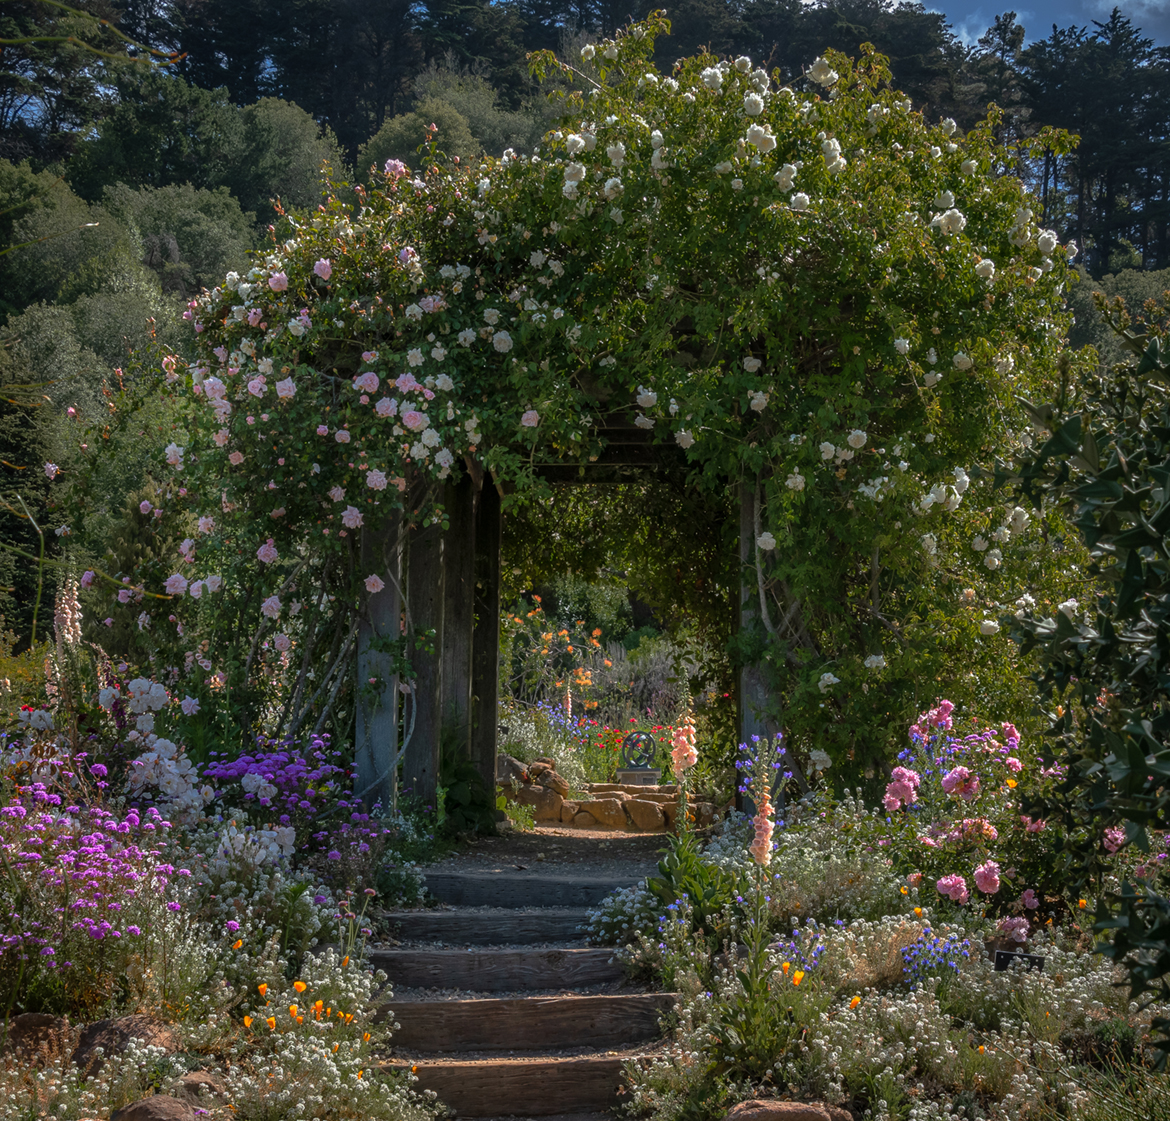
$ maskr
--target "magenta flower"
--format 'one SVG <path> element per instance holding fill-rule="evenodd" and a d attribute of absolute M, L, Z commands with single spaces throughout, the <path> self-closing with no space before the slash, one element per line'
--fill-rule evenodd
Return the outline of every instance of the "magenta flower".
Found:
<path fill-rule="evenodd" d="M 1028 888 L 1023 893 L 1021 897 L 1021 902 L 1026 909 L 1033 910 L 1038 909 L 1040 905 L 1040 901 L 1035 892 L 1032 888 Z"/>
<path fill-rule="evenodd" d="M 1122 847 L 1125 842 L 1125 832 L 1121 827 L 1115 826 L 1104 829 L 1103 836 L 1103 842 L 1104 846 L 1109 853 L 1115 853 Z"/>
<path fill-rule="evenodd" d="M 144 515 L 151 513 L 153 506 L 148 500 L 143 500 L 139 505 L 140 512 Z"/>
<path fill-rule="evenodd" d="M 974 876 L 975 883 L 978 890 L 985 894 L 993 894 L 997 893 L 1001 885 L 999 865 L 995 861 L 989 860 L 975 869 Z"/>

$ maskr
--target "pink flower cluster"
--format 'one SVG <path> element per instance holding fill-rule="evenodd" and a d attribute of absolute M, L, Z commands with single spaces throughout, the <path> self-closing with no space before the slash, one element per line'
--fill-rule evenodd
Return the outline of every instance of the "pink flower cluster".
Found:
<path fill-rule="evenodd" d="M 928 738 L 934 730 L 950 730 L 954 727 L 951 715 L 954 709 L 954 703 L 944 699 L 940 702 L 938 706 L 919 716 L 918 722 L 912 725 L 910 729 L 911 735 L 924 740 Z"/>
<path fill-rule="evenodd" d="M 1029 919 L 1022 917 L 1008 917 L 1000 920 L 997 928 L 1000 934 L 1012 941 L 1019 943 L 1026 942 L 1030 929 Z"/>
<path fill-rule="evenodd" d="M 772 838 L 774 826 L 772 819 L 773 809 L 768 791 L 765 784 L 757 803 L 757 812 L 753 818 L 754 837 L 748 849 L 757 864 L 767 867 L 770 863 L 772 854 Z"/>
<path fill-rule="evenodd" d="M 680 775 L 697 762 L 696 741 L 696 734 L 692 715 L 688 712 L 683 718 L 678 727 L 674 729 L 672 737 L 672 763 L 676 775 Z"/>
<path fill-rule="evenodd" d="M 1104 846 L 1109 853 L 1116 853 L 1125 844 L 1125 830 L 1118 826 L 1113 826 L 1105 829 L 1103 833 L 1103 842 Z"/>
<path fill-rule="evenodd" d="M 891 782 L 887 786 L 883 801 L 884 806 L 888 812 L 893 813 L 904 805 L 909 806 L 917 801 L 917 792 L 920 785 L 920 776 L 917 772 L 904 767 L 898 766 L 893 769 Z"/>
<path fill-rule="evenodd" d="M 956 795 L 969 802 L 974 800 L 980 794 L 980 782 L 977 774 L 973 774 L 965 767 L 960 765 L 955 767 L 942 778 L 942 789 L 948 794 Z"/>
<path fill-rule="evenodd" d="M 962 876 L 953 873 L 939 879 L 936 883 L 936 888 L 940 894 L 947 896 L 953 901 L 960 904 L 965 904 L 969 898 L 969 891 L 965 880 Z"/>
<path fill-rule="evenodd" d="M 999 865 L 994 860 L 989 860 L 975 869 L 974 878 L 978 890 L 985 894 L 994 894 L 998 892 L 1001 885 Z"/>

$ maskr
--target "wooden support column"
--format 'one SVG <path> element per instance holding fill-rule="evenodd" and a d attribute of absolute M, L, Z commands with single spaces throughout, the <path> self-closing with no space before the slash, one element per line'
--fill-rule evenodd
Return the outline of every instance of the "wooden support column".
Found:
<path fill-rule="evenodd" d="M 472 650 L 472 711 L 471 760 L 483 778 L 488 790 L 494 792 L 496 779 L 500 629 L 500 597 L 502 516 L 500 494 L 487 476 L 478 497 L 475 514 L 475 621 Z"/>
<path fill-rule="evenodd" d="M 739 489 L 739 564 L 740 578 L 739 625 L 741 630 L 752 628 L 760 618 L 759 597 L 756 569 L 756 553 L 754 519 L 755 487 L 753 481 L 741 481 Z M 768 697 L 762 674 L 758 666 L 740 666 L 737 699 L 739 743 L 751 746 L 753 736 L 758 736 L 761 741 L 769 739 L 772 734 L 765 719 L 765 714 Z M 745 812 L 755 812 L 751 799 L 737 794 L 737 802 Z"/>
<path fill-rule="evenodd" d="M 363 528 L 360 545 L 361 570 L 364 575 L 378 574 L 385 584 L 381 591 L 366 596 L 365 613 L 360 623 L 356 664 L 356 697 L 355 790 L 368 808 L 378 803 L 387 810 L 394 806 L 398 748 L 398 678 L 394 670 L 395 659 L 391 651 L 373 649 L 376 639 L 397 640 L 401 629 L 401 558 L 402 548 L 401 517 L 395 513 L 380 527 Z"/>
<path fill-rule="evenodd" d="M 406 723 L 409 738 L 405 745 L 402 772 L 403 792 L 412 794 L 433 810 L 436 806 L 442 725 L 442 660 L 444 601 L 443 535 L 441 525 L 435 524 L 424 527 L 413 527 L 408 534 L 407 606 L 413 631 L 407 652 L 415 672 L 413 703 L 413 733 L 409 728 L 409 712 Z"/>
<path fill-rule="evenodd" d="M 472 703 L 472 652 L 474 621 L 475 507 L 475 484 L 470 473 L 464 473 L 460 481 L 448 486 L 444 499 L 449 517 L 449 526 L 444 542 L 445 599 L 441 658 L 442 716 L 445 735 L 458 739 L 459 751 L 469 758 L 471 749 Z"/>

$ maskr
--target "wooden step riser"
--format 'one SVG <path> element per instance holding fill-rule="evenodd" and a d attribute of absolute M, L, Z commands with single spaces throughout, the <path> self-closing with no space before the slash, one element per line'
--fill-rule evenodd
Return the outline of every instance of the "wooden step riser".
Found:
<path fill-rule="evenodd" d="M 429 893 L 441 902 L 455 906 L 513 908 L 533 907 L 574 908 L 594 906 L 616 888 L 629 886 L 638 881 L 575 877 L 560 877 L 489 872 L 474 874 L 427 872 L 426 886 Z"/>
<path fill-rule="evenodd" d="M 507 910 L 491 913 L 474 913 L 447 911 L 418 911 L 390 913 L 387 918 L 395 937 L 402 940 L 435 941 L 458 945 L 523 945 L 548 942 L 583 942 L 585 936 L 580 928 L 586 923 L 587 913 L 584 908 L 558 908 L 540 912 L 511 912 Z"/>
<path fill-rule="evenodd" d="M 430 1090 L 460 1118 L 525 1117 L 546 1117 L 564 1113 L 567 1108 L 577 1111 L 607 1110 L 621 1103 L 619 1089 L 623 1084 L 623 1059 L 591 1056 L 575 1059 L 551 1060 L 518 1060 L 510 1062 L 451 1062 L 429 1061 L 414 1068 L 418 1081 L 412 1088 L 417 1091 Z M 411 1063 L 396 1062 L 387 1066 L 410 1069 Z"/>
<path fill-rule="evenodd" d="M 601 996 L 533 997 L 516 999 L 418 1002 L 392 1001 L 375 1012 L 376 1021 L 391 1015 L 400 1026 L 390 1040 L 394 1047 L 417 1052 L 505 1051 L 533 1051 L 577 1047 L 612 1047 L 649 1041 L 661 1036 L 660 1017 L 674 1006 L 673 994 L 652 994 Z"/>
<path fill-rule="evenodd" d="M 384 970 L 394 987 L 461 989 L 483 992 L 551 989 L 588 986 L 622 979 L 625 973 L 610 949 L 535 949 L 524 951 L 500 950 L 375 950 L 370 953 L 370 964 L 375 968 Z"/>

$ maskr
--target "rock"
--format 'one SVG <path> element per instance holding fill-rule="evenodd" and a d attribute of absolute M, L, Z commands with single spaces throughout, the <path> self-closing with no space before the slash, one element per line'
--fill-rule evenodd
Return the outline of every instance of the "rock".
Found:
<path fill-rule="evenodd" d="M 527 768 L 529 779 L 534 782 L 538 780 L 540 776 L 550 771 L 554 770 L 554 766 L 547 762 L 539 760 L 529 764 Z"/>
<path fill-rule="evenodd" d="M 539 764 L 546 764 L 551 769 L 555 769 L 556 765 L 556 761 L 550 757 L 539 757 L 535 762 Z"/>
<path fill-rule="evenodd" d="M 725 1121 L 852 1121 L 852 1115 L 848 1110 L 819 1103 L 805 1103 L 786 1101 L 753 1100 L 739 1103 L 726 1116 Z"/>
<path fill-rule="evenodd" d="M 541 786 L 531 786 L 522 788 L 515 792 L 514 800 L 521 804 L 533 806 L 535 821 L 546 821 L 559 822 L 561 807 L 563 803 L 561 796 L 554 791 Z"/>
<path fill-rule="evenodd" d="M 607 796 L 596 800 L 584 802 L 580 805 L 582 810 L 592 815 L 599 824 L 613 828 L 625 828 L 627 821 L 623 808 L 623 801 L 613 797 Z"/>
<path fill-rule="evenodd" d="M 575 826 L 587 828 L 595 828 L 598 824 L 597 819 L 589 812 L 581 810 L 573 817 L 572 822 Z"/>
<path fill-rule="evenodd" d="M 195 1102 L 199 1102 L 209 1097 L 216 1097 L 224 1094 L 226 1090 L 226 1082 L 219 1074 L 204 1070 L 197 1070 L 186 1073 L 180 1077 L 172 1088 L 174 1096 Z"/>
<path fill-rule="evenodd" d="M 84 1070 L 87 1077 L 91 1077 L 101 1069 L 104 1059 L 124 1051 L 133 1037 L 147 1045 L 161 1047 L 170 1052 L 179 1051 L 179 1041 L 171 1027 L 161 1020 L 142 1015 L 129 1015 L 113 1019 L 98 1021 L 86 1027 L 82 1032 L 72 1056 L 72 1061 Z M 103 1056 L 97 1056 L 96 1051 L 100 1046 L 103 1050 Z"/>
<path fill-rule="evenodd" d="M 568 797 L 570 786 L 566 779 L 555 772 L 550 770 L 542 773 L 535 779 L 538 784 L 551 789 L 563 797 Z"/>
<path fill-rule="evenodd" d="M 195 1121 L 195 1111 L 189 1102 L 164 1095 L 154 1095 L 120 1108 L 111 1115 L 110 1121 Z"/>
<path fill-rule="evenodd" d="M 640 830 L 648 832 L 663 830 L 665 823 L 662 807 L 655 802 L 633 798 L 624 803 L 624 810 L 632 824 Z"/>
<path fill-rule="evenodd" d="M 511 756 L 501 752 L 497 758 L 497 783 L 504 785 L 514 784 L 519 785 L 527 782 L 527 772 L 523 763 Z"/>
<path fill-rule="evenodd" d="M 678 814 L 678 803 L 677 799 L 670 800 L 672 801 L 660 803 L 660 807 L 664 816 L 665 821 L 667 828 L 674 828 Z"/>
<path fill-rule="evenodd" d="M 76 1032 L 67 1019 L 40 1013 L 25 1013 L 14 1017 L 8 1028 L 7 1049 L 13 1052 L 22 1062 L 41 1067 L 71 1052 L 75 1044 Z"/>
<path fill-rule="evenodd" d="M 702 828 L 713 824 L 715 818 L 716 808 L 711 802 L 696 802 L 693 806 L 693 810 L 695 817 L 695 823 L 697 827 Z"/>
<path fill-rule="evenodd" d="M 580 809 L 579 803 L 572 801 L 564 801 L 561 808 L 561 822 L 568 824 L 573 822 Z"/>

